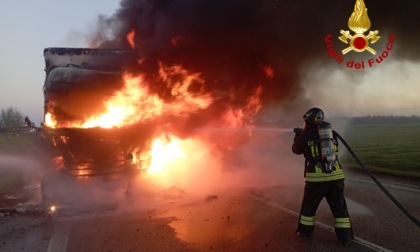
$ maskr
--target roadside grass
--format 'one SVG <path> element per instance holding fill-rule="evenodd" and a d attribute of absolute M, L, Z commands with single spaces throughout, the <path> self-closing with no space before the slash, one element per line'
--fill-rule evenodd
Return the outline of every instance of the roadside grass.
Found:
<path fill-rule="evenodd" d="M 6 133 L 2 133 L 1 135 L 0 133 L 0 153 L 15 154 L 17 155 L 26 153 L 33 148 L 37 137 L 38 137 L 37 133 L 27 133 L 21 134 L 18 136 L 12 136 Z"/>
<path fill-rule="evenodd" d="M 406 176 L 420 178 L 420 123 L 416 122 L 410 123 L 371 123 L 367 124 L 359 123 L 350 123 L 343 135 L 343 136 L 360 160 L 371 170 L 377 172 L 402 176 Z M 343 164 L 354 167 L 360 167 L 353 159 L 347 151 L 341 159 Z M 342 144 L 339 149 L 345 148 Z"/>

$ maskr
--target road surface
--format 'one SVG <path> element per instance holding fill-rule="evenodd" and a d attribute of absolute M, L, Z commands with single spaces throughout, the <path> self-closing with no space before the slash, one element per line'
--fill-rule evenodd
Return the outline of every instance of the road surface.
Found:
<path fill-rule="evenodd" d="M 126 200 L 115 203 L 86 208 L 62 208 L 49 217 L 29 212 L 20 214 L 13 214 L 0 218 L 0 251 L 37 251 L 50 252 L 69 251 L 250 251 L 414 251 L 418 251 L 420 244 L 420 229 L 412 222 L 362 173 L 348 172 L 346 182 L 346 196 L 356 238 L 350 248 L 340 248 L 332 229 L 333 221 L 326 202 L 322 202 L 317 214 L 317 224 L 314 236 L 312 241 L 303 240 L 295 236 L 297 217 L 303 190 L 303 184 L 281 184 L 264 187 L 235 188 L 198 197 L 188 197 L 188 193 L 175 188 L 162 192 L 152 202 L 135 196 L 129 196 Z M 406 181 L 383 177 L 382 181 L 392 194 L 416 217 L 420 219 L 420 187 L 417 181 Z"/>

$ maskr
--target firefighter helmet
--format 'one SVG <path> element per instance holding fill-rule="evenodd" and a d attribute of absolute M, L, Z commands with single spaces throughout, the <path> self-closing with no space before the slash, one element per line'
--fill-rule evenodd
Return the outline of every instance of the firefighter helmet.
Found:
<path fill-rule="evenodd" d="M 304 123 L 304 128 L 312 128 L 319 124 L 323 121 L 324 117 L 324 113 L 321 109 L 314 107 L 309 110 L 303 115 Z"/>

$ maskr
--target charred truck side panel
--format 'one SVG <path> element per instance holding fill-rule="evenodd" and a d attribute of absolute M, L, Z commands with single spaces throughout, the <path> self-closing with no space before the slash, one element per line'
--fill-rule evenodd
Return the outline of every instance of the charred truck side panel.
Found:
<path fill-rule="evenodd" d="M 43 89 L 44 93 L 44 134 L 49 142 L 58 154 L 57 156 L 63 161 L 64 169 L 73 175 L 99 175 L 116 173 L 130 169 L 131 156 L 127 139 L 124 139 L 125 132 L 131 129 L 117 128 L 108 129 L 97 127 L 85 127 L 79 123 L 100 112 L 104 105 L 104 101 L 109 98 L 124 85 L 122 78 L 123 71 L 136 62 L 134 55 L 131 50 L 113 49 L 60 48 L 45 48 L 44 53 L 46 77 Z"/>

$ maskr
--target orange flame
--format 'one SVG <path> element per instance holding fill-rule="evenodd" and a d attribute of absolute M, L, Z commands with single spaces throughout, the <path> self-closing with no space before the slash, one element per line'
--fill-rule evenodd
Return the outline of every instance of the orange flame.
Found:
<path fill-rule="evenodd" d="M 176 185 L 181 187 L 188 186 L 195 186 L 192 184 L 196 183 L 195 188 L 207 182 L 202 179 L 204 166 L 208 166 L 214 168 L 218 165 L 218 161 L 212 156 L 211 147 L 209 144 L 197 139 L 180 139 L 173 135 L 169 134 L 163 134 L 153 140 L 152 147 L 148 153 L 149 157 L 149 167 L 146 174 L 144 176 L 163 188 Z"/>
<path fill-rule="evenodd" d="M 100 112 L 82 119 L 66 122 L 57 121 L 58 117 L 54 117 L 54 109 L 45 114 L 45 124 L 52 128 L 64 127 L 81 128 L 90 128 L 99 127 L 104 128 L 123 127 L 145 122 L 161 119 L 167 117 L 185 117 L 211 106 L 215 100 L 212 94 L 206 90 L 206 82 L 201 73 L 195 73 L 188 70 L 179 65 L 167 66 L 160 62 L 159 69 L 159 77 L 169 91 L 164 100 L 149 87 L 153 85 L 142 75 L 136 75 L 126 72 L 122 75 L 124 87 L 113 93 L 111 97 L 103 101 L 103 108 Z M 212 144 L 196 139 L 181 139 L 167 130 L 156 133 L 160 134 L 147 144 L 143 143 L 130 147 L 130 152 L 133 157 L 132 162 L 140 168 L 148 171 L 147 175 L 157 183 L 169 184 L 172 179 L 180 179 L 178 173 L 182 171 L 189 173 L 194 172 L 186 169 L 193 169 L 206 159 L 205 163 L 219 165 L 219 160 L 213 159 L 211 152 Z M 249 120 L 261 109 L 262 86 L 258 86 L 253 95 L 247 98 L 245 107 L 229 107 L 224 114 L 219 122 L 230 128 L 238 128 L 247 127 L 253 123 Z M 270 68 L 265 68 L 267 75 L 269 78 L 271 74 Z M 68 139 L 56 139 L 65 145 Z"/>
<path fill-rule="evenodd" d="M 53 115 L 49 112 L 45 114 L 45 119 L 44 121 L 46 126 L 50 127 L 51 128 L 56 128 L 57 124 L 57 123 L 53 117 Z"/>
<path fill-rule="evenodd" d="M 133 30 L 129 32 L 126 37 L 129 44 L 130 44 L 131 48 L 134 48 L 135 44 L 134 42 L 135 34 L 135 30 Z"/>
<path fill-rule="evenodd" d="M 151 151 L 151 158 L 150 165 L 148 169 L 149 173 L 156 174 L 162 172 L 165 167 L 166 166 L 181 158 L 186 156 L 181 146 L 181 140 L 169 134 L 167 138 L 163 135 L 153 140 Z"/>
<path fill-rule="evenodd" d="M 163 101 L 155 95 L 151 95 L 147 85 L 145 85 L 143 76 L 138 76 L 134 77 L 128 73 L 124 73 L 123 77 L 125 84 L 124 88 L 116 93 L 111 99 L 105 102 L 106 111 L 99 115 L 91 117 L 80 125 L 72 125 L 75 127 L 87 128 L 100 127 L 107 128 L 127 126 L 163 113 Z"/>
<path fill-rule="evenodd" d="M 177 102 L 171 105 L 172 113 L 177 113 L 177 111 L 191 112 L 200 109 L 205 109 L 213 103 L 213 98 L 210 93 L 206 93 L 204 90 L 205 81 L 201 78 L 199 73 L 190 73 L 189 71 L 178 65 L 170 67 L 166 67 L 162 64 L 160 64 L 160 70 L 159 72 L 162 79 L 166 82 L 168 87 L 171 88 L 171 95 L 176 98 Z M 194 92 L 190 92 L 190 90 L 194 85 Z"/>
<path fill-rule="evenodd" d="M 104 128 L 121 127 L 127 126 L 146 121 L 150 119 L 155 119 L 161 116 L 183 116 L 187 114 L 195 112 L 201 109 L 205 109 L 213 103 L 214 99 L 210 93 L 204 90 L 205 83 L 198 73 L 191 73 L 182 67 L 178 66 L 167 67 L 161 64 L 160 69 L 161 78 L 165 81 L 168 88 L 173 99 L 169 101 L 165 101 L 156 94 L 151 91 L 143 75 L 134 76 L 127 72 L 123 74 L 124 86 L 121 90 L 117 91 L 112 97 L 104 102 L 104 110 L 100 113 L 91 116 L 83 120 L 67 122 L 57 122 L 51 112 L 46 113 L 45 118 L 45 122 L 48 127 L 55 128 L 59 127 L 88 128 L 100 127 Z"/>
<path fill-rule="evenodd" d="M 262 69 L 265 74 L 265 76 L 269 79 L 273 79 L 274 77 L 274 70 L 272 66 L 261 66 Z"/>
<path fill-rule="evenodd" d="M 245 107 L 236 109 L 230 108 L 227 110 L 223 118 L 224 124 L 231 128 L 252 127 L 252 122 L 246 120 L 251 119 L 262 107 L 260 98 L 263 90 L 261 85 L 259 86 L 253 95 L 247 99 L 247 103 Z"/>

